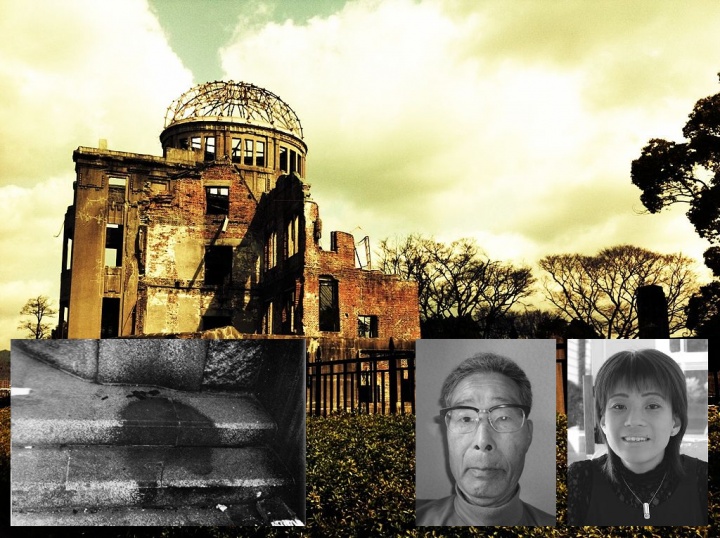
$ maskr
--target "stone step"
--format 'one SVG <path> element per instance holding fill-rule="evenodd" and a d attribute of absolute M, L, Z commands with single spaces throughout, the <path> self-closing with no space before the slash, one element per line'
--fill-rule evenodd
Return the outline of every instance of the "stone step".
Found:
<path fill-rule="evenodd" d="M 277 427 L 271 416 L 267 413 L 254 394 L 247 392 L 189 392 L 149 386 L 102 385 L 86 381 L 21 354 L 13 354 L 13 386 L 24 390 L 12 395 L 12 441 L 14 446 L 37 446 L 74 444 L 201 446 L 238 446 L 269 443 L 274 438 Z"/>
<path fill-rule="evenodd" d="M 13 448 L 11 455 L 12 512 L 55 509 L 64 507 L 76 509 L 139 506 L 144 508 L 179 506 L 212 507 L 218 504 L 227 505 L 245 504 L 282 495 L 293 483 L 292 478 L 274 453 L 267 448 L 255 447 L 217 448 L 213 447 L 85 446 L 69 446 L 65 447 Z"/>
<path fill-rule="evenodd" d="M 303 522 L 290 510 L 282 499 L 274 497 L 256 502 L 237 505 L 193 506 L 166 507 L 158 508 L 132 507 L 80 508 L 59 508 L 51 510 L 29 510 L 17 511 L 12 514 L 12 526 L 198 526 L 302 526 Z"/>
<path fill-rule="evenodd" d="M 45 411 L 37 415 L 25 412 L 12 420 L 12 441 L 14 446 L 38 446 L 72 444 L 150 445 L 165 446 L 239 446 L 268 443 L 273 439 L 277 426 L 253 395 L 237 395 L 221 397 L 206 395 L 177 395 L 151 396 L 143 400 L 123 398 L 121 394 L 108 396 L 106 402 L 98 402 L 96 406 L 75 409 L 57 408 L 58 414 Z M 130 394 L 148 392 L 131 387 L 127 390 Z"/>

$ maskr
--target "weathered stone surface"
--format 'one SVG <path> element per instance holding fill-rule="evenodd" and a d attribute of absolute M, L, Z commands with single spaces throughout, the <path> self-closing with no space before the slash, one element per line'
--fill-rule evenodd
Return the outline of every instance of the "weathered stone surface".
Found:
<path fill-rule="evenodd" d="M 242 390 L 254 389 L 263 361 L 264 350 L 274 342 L 257 340 L 210 340 L 208 353 L 202 385 L 204 389 Z"/>
<path fill-rule="evenodd" d="M 153 385 L 184 390 L 200 390 L 208 342 L 201 340 L 174 340 L 134 339 L 132 340 L 101 340 L 99 346 L 98 383 L 115 383 Z"/>
<path fill-rule="evenodd" d="M 97 375 L 98 340 L 11 340 L 11 350 L 21 350 L 31 356 L 88 380 L 95 380 Z"/>
<path fill-rule="evenodd" d="M 13 491 L 12 504 L 14 509 L 42 509 L 76 506 L 108 507 L 117 506 L 166 506 L 230 504 L 261 500 L 281 493 L 292 481 L 285 468 L 270 449 L 258 447 L 230 448 L 194 447 L 190 448 L 133 446 L 129 447 L 95 446 L 79 447 L 51 447 L 35 449 L 18 449 L 19 454 L 13 454 Z"/>
<path fill-rule="evenodd" d="M 230 519 L 229 510 L 224 512 L 215 507 L 180 506 L 176 507 L 148 508 L 144 507 L 120 507 L 100 508 L 94 507 L 90 509 L 83 507 L 75 508 L 71 507 L 35 512 L 13 512 L 12 517 L 12 526 L 83 526 L 87 527 L 104 526 L 161 526 L 165 527 L 182 526 L 228 526 L 237 525 L 234 519 Z M 257 516 L 253 519 L 251 514 L 239 524 L 259 525 L 263 522 Z M 235 511 L 240 511 L 243 507 L 252 505 L 240 505 Z"/>

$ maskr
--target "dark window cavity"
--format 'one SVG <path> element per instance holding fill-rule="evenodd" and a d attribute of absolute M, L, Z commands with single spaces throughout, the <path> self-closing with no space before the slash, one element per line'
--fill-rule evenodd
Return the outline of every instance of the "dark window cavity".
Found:
<path fill-rule="evenodd" d="M 204 160 L 208 161 L 215 160 L 216 151 L 215 142 L 215 137 L 205 137 L 205 147 Z"/>
<path fill-rule="evenodd" d="M 321 331 L 327 331 L 338 332 L 340 329 L 340 317 L 338 299 L 338 281 L 330 277 L 321 277 L 319 283 L 319 323 Z"/>
<path fill-rule="evenodd" d="M 265 143 L 261 141 L 257 141 L 255 149 L 255 165 L 259 167 L 265 167 Z"/>
<path fill-rule="evenodd" d="M 122 225 L 114 224 L 107 224 L 106 227 L 105 252 L 105 267 L 118 267 L 122 266 L 123 229 Z"/>
<path fill-rule="evenodd" d="M 358 318 L 358 337 L 363 338 L 378 338 L 378 316 L 360 315 Z"/>
<path fill-rule="evenodd" d="M 205 268 L 204 283 L 207 285 L 220 285 L 230 281 L 232 269 L 232 257 L 233 249 L 229 246 L 206 246 L 204 261 Z"/>
<path fill-rule="evenodd" d="M 245 146 L 244 155 L 244 160 L 243 164 L 248 165 L 253 165 L 254 141 L 246 138 L 244 142 Z"/>
<path fill-rule="evenodd" d="M 238 138 L 232 138 L 232 152 L 231 157 L 233 163 L 241 163 L 242 151 L 242 139 Z"/>
<path fill-rule="evenodd" d="M 229 187 L 206 187 L 206 214 L 212 214 L 227 215 L 229 212 Z"/>

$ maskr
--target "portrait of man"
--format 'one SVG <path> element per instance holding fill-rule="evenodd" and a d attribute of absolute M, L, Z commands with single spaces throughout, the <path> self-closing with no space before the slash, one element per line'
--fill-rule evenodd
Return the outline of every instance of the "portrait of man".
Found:
<path fill-rule="evenodd" d="M 417 379 L 416 522 L 418 526 L 555 526 L 555 340 L 422 340 L 417 342 Z"/>

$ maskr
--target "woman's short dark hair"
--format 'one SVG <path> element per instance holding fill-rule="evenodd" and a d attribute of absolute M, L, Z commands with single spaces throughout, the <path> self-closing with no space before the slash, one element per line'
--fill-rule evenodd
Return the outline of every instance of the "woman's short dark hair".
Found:
<path fill-rule="evenodd" d="M 519 404 L 532 408 L 532 391 L 531 384 L 524 371 L 511 359 L 492 353 L 480 353 L 465 360 L 450 373 L 444 382 L 441 393 L 441 402 L 443 407 L 449 407 L 451 395 L 458 384 L 465 378 L 474 374 L 497 373 L 506 376 L 518 386 L 520 400 Z"/>
<path fill-rule="evenodd" d="M 609 396 L 616 387 L 623 385 L 640 392 L 647 387 L 653 387 L 659 390 L 668 400 L 671 405 L 673 416 L 679 418 L 681 424 L 679 432 L 670 438 L 665 453 L 670 472 L 682 477 L 684 473 L 680 456 L 680 447 L 688 422 L 688 402 L 685 375 L 675 360 L 660 351 L 652 349 L 622 351 L 614 354 L 602 365 L 597 374 L 594 391 L 596 425 L 601 424 Z M 609 445 L 604 432 L 600 429 L 600 434 L 608 449 L 608 455 L 604 468 L 606 475 L 613 481 L 617 480 L 617 466 L 619 459 Z"/>

